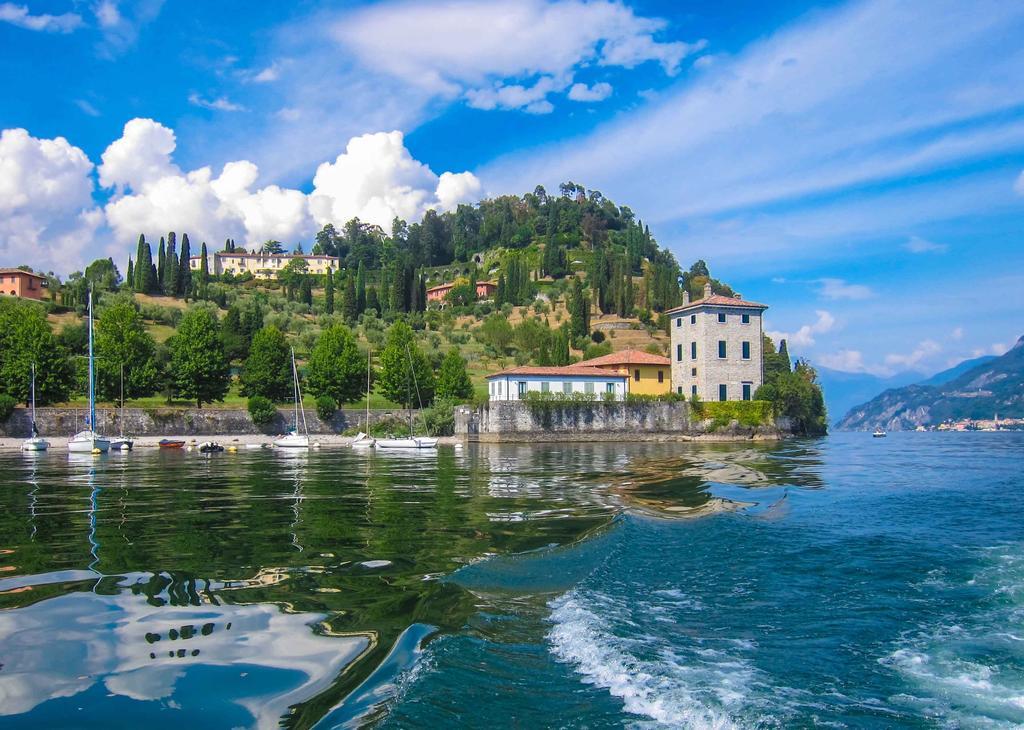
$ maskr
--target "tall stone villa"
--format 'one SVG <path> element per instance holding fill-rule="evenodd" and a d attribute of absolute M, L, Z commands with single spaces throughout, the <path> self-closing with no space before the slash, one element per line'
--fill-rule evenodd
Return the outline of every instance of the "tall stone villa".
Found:
<path fill-rule="evenodd" d="M 691 302 L 687 291 L 682 305 L 669 311 L 671 335 L 671 378 L 674 392 L 688 396 L 696 395 L 704 401 L 750 400 L 763 381 L 762 334 L 762 315 L 767 305 L 742 300 L 738 295 L 731 297 L 712 294 L 710 284 L 705 284 L 703 299 Z"/>

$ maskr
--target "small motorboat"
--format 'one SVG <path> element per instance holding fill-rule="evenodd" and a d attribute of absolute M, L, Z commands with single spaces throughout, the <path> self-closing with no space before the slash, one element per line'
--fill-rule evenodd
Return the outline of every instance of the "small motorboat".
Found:
<path fill-rule="evenodd" d="M 408 437 L 402 438 L 376 439 L 375 445 L 377 448 L 390 449 L 433 449 L 437 447 L 438 439 L 433 437 Z"/>
<path fill-rule="evenodd" d="M 373 448 L 377 440 L 363 432 L 359 432 L 351 443 L 351 448 Z"/>
<path fill-rule="evenodd" d="M 224 452 L 225 448 L 217 442 L 211 442 L 205 442 L 198 445 L 197 450 L 201 453 L 217 453 Z"/>
<path fill-rule="evenodd" d="M 171 439 L 163 438 L 158 443 L 159 448 L 164 449 L 182 449 L 185 445 L 185 441 L 178 439 Z"/>
<path fill-rule="evenodd" d="M 875 438 L 884 438 L 888 435 L 884 430 L 880 429 L 876 429 L 872 435 Z"/>
<path fill-rule="evenodd" d="M 133 439 L 125 437 L 112 437 L 110 440 L 110 450 L 115 451 L 131 451 L 133 447 Z"/>

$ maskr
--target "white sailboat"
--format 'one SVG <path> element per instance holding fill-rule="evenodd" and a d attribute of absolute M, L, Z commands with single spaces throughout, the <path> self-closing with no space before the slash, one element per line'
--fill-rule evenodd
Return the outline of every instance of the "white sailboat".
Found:
<path fill-rule="evenodd" d="M 110 440 L 110 450 L 129 451 L 133 449 L 133 439 L 124 435 L 124 420 L 125 416 L 124 397 L 124 366 L 122 362 L 120 372 L 120 398 L 121 408 L 119 420 L 119 429 L 120 433 L 118 437 L 115 437 Z"/>
<path fill-rule="evenodd" d="M 367 369 L 366 411 L 365 424 L 366 432 L 361 432 L 357 434 L 351 445 L 354 448 L 369 448 L 375 445 L 376 439 L 369 435 L 369 410 L 371 382 L 371 352 L 368 348 Z"/>
<path fill-rule="evenodd" d="M 78 433 L 68 440 L 68 450 L 72 453 L 84 453 L 107 452 L 110 446 L 110 440 L 96 433 L 95 384 L 94 359 L 93 348 L 93 315 L 92 292 L 90 288 L 88 307 L 88 344 L 89 348 L 88 361 L 88 373 L 89 417 L 87 425 L 88 429 Z"/>
<path fill-rule="evenodd" d="M 295 403 L 293 427 L 287 434 L 273 441 L 274 445 L 281 448 L 309 448 L 308 429 L 301 400 L 301 393 L 293 349 L 291 354 Z M 302 422 L 303 434 L 298 432 L 300 413 Z"/>
<path fill-rule="evenodd" d="M 23 442 L 22 451 L 43 451 L 47 450 L 50 444 L 44 439 L 40 437 L 36 424 L 35 382 L 35 364 L 33 361 L 31 369 L 31 437 Z"/>
<path fill-rule="evenodd" d="M 414 435 L 414 422 L 410 408 L 410 422 L 409 426 L 410 436 L 402 438 L 395 438 L 377 439 L 375 444 L 377 448 L 388 449 L 435 449 L 439 440 L 435 437 L 418 436 Z M 406 346 L 410 373 L 412 378 L 412 383 L 415 387 L 417 398 L 422 408 L 415 372 L 408 344 Z"/>

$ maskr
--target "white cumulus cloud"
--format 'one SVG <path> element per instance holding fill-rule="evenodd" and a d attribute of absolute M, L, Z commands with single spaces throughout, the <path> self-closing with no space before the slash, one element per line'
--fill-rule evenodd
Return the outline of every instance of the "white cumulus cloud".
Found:
<path fill-rule="evenodd" d="M 611 84 L 604 82 L 598 82 L 589 87 L 586 84 L 580 83 L 573 84 L 569 91 L 568 96 L 570 100 L 581 102 L 592 102 L 601 101 L 608 98 L 611 94 L 613 90 Z"/>
<path fill-rule="evenodd" d="M 354 217 L 389 229 L 392 219 L 397 216 L 406 220 L 416 220 L 429 208 L 447 210 L 462 202 L 476 200 L 480 190 L 480 183 L 472 173 L 446 174 L 439 177 L 426 165 L 414 159 L 404 144 L 404 137 L 400 131 L 364 135 L 352 138 L 338 159 L 320 165 L 313 180 L 314 189 L 310 195 L 310 207 L 318 225 L 330 222 L 340 224 Z"/>
<path fill-rule="evenodd" d="M 809 347 L 815 344 L 815 336 L 827 333 L 833 329 L 836 321 L 833 315 L 825 310 L 816 310 L 816 319 L 814 323 L 804 325 L 794 332 L 774 331 L 766 332 L 777 344 L 784 338 L 789 346 Z"/>
<path fill-rule="evenodd" d="M 5 129 L 0 135 L 0 259 L 45 270 L 64 270 L 70 262 L 79 263 L 103 219 L 102 213 L 92 202 L 93 183 L 91 176 L 93 165 L 83 151 L 61 137 L 53 139 L 37 139 L 23 129 Z"/>
<path fill-rule="evenodd" d="M 863 354 L 860 350 L 846 349 L 842 349 L 837 352 L 818 356 L 815 360 L 826 368 L 839 371 L 855 373 L 868 372 L 869 370 L 864 360 Z"/>
<path fill-rule="evenodd" d="M 893 353 L 885 356 L 885 365 L 896 371 L 914 369 L 922 369 L 924 361 L 942 351 L 942 346 L 934 340 L 928 339 L 920 342 L 911 353 Z"/>
<path fill-rule="evenodd" d="M 33 15 L 27 6 L 5 2 L 0 4 L 0 22 L 6 22 L 25 29 L 34 31 L 58 33 L 71 33 L 83 24 L 81 16 L 75 13 L 66 13 L 58 15 L 46 14 Z"/>

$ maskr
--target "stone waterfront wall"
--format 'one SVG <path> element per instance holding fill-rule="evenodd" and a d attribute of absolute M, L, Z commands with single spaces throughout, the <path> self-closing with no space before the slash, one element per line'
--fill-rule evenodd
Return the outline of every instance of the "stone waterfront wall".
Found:
<path fill-rule="evenodd" d="M 726 426 L 716 426 L 711 419 L 692 419 L 690 405 L 684 402 L 614 403 L 531 404 L 513 401 L 494 401 L 480 408 L 458 407 L 455 414 L 455 435 L 480 442 L 612 440 L 634 441 L 643 440 L 720 440 L 777 439 L 786 436 L 786 424 L 773 423 L 755 427 L 746 427 L 733 422 Z"/>
<path fill-rule="evenodd" d="M 124 433 L 132 436 L 260 434 L 274 435 L 285 432 L 290 426 L 293 416 L 292 410 L 279 410 L 276 419 L 265 427 L 255 426 L 245 409 L 207 408 L 125 408 Z M 41 434 L 50 437 L 69 436 L 84 428 L 85 409 L 51 408 L 38 408 L 37 413 L 37 425 Z M 329 423 L 322 422 L 312 410 L 306 409 L 306 420 L 310 433 L 324 434 L 339 433 L 349 428 L 364 428 L 365 411 L 340 409 Z M 28 437 L 30 429 L 30 412 L 23 408 L 17 408 L 6 422 L 0 422 L 0 437 Z M 120 432 L 120 413 L 115 409 L 96 409 L 100 434 L 113 435 Z M 390 417 L 408 421 L 408 411 L 396 409 L 392 410 L 370 410 L 370 422 L 377 423 Z"/>

